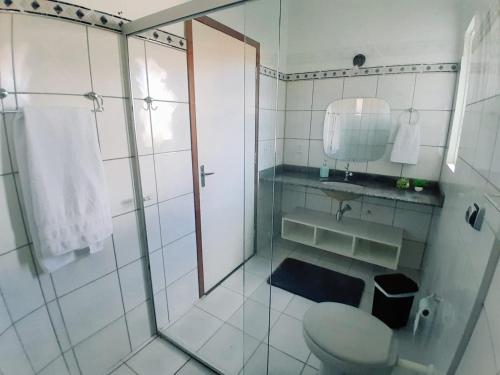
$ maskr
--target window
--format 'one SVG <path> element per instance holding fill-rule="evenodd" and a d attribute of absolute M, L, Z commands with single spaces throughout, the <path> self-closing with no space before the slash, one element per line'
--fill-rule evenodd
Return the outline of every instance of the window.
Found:
<path fill-rule="evenodd" d="M 469 79 L 473 40 L 476 32 L 477 21 L 477 17 L 475 16 L 469 25 L 466 31 L 464 41 L 464 49 L 461 61 L 461 66 L 455 104 L 455 109 L 453 118 L 448 151 L 446 160 L 449 168 L 454 172 L 458 155 L 463 122 L 466 107 L 466 103 Z"/>

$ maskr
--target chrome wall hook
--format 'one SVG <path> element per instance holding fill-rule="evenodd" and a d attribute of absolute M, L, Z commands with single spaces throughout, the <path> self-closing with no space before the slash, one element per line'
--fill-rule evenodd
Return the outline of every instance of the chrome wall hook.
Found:
<path fill-rule="evenodd" d="M 95 103 L 97 107 L 96 109 L 92 110 L 92 112 L 103 112 L 104 110 L 104 101 L 102 96 L 97 94 L 94 92 L 90 92 L 86 94 L 85 93 L 85 97 L 95 102 Z"/>
<path fill-rule="evenodd" d="M 9 94 L 9 93 L 6 89 L 0 88 L 0 99 L 5 99 Z"/>
<path fill-rule="evenodd" d="M 153 106 L 154 99 L 152 97 L 148 96 L 149 97 L 144 98 L 144 100 L 146 103 L 146 107 L 143 108 L 146 110 L 152 110 L 154 111 L 158 109 L 158 106 Z"/>

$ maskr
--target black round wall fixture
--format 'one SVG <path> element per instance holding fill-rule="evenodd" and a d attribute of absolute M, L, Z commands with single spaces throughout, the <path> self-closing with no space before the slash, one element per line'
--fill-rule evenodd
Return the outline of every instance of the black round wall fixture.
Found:
<path fill-rule="evenodd" d="M 353 65 L 359 67 L 363 66 L 366 60 L 366 59 L 365 55 L 361 54 L 357 54 L 353 59 Z"/>

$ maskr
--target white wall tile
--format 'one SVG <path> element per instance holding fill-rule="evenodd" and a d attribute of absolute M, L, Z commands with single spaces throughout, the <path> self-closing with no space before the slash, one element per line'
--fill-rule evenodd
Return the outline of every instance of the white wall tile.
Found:
<path fill-rule="evenodd" d="M 10 328 L 0 336 L 0 371 L 7 375 L 33 375 L 34 373 L 30 364 L 15 332 L 14 328 Z"/>
<path fill-rule="evenodd" d="M 164 267 L 163 254 L 162 250 L 157 250 L 149 255 L 150 271 L 151 278 L 152 282 L 153 292 L 156 293 L 166 288 L 165 279 Z"/>
<path fill-rule="evenodd" d="M 88 60 L 87 38 L 85 26 L 67 22 L 56 22 L 50 18 L 36 16 L 16 15 L 14 21 L 13 42 L 15 46 L 14 51 L 14 61 L 16 72 L 16 90 L 22 92 L 55 93 L 70 93 L 79 95 L 91 91 L 90 72 Z"/>
<path fill-rule="evenodd" d="M 414 211 L 410 210 L 396 209 L 395 214 L 394 222 L 394 226 L 399 227 L 404 229 L 404 238 L 406 239 L 423 242 L 426 242 L 430 223 L 431 221 L 431 214 Z"/>
<path fill-rule="evenodd" d="M 285 164 L 289 164 L 301 166 L 307 166 L 308 160 L 309 142 L 308 140 L 290 139 L 285 139 L 284 146 L 284 153 L 283 158 Z"/>
<path fill-rule="evenodd" d="M 124 357 L 130 352 L 130 346 L 124 318 L 120 318 L 112 323 L 96 334 L 75 347 L 75 352 L 83 375 L 92 375 L 104 373 Z"/>
<path fill-rule="evenodd" d="M 365 173 L 367 169 L 367 162 L 349 162 L 345 161 L 337 160 L 336 167 L 337 170 L 341 170 L 344 171 L 348 163 L 349 163 L 349 171 L 354 172 L 361 172 Z"/>
<path fill-rule="evenodd" d="M 484 102 L 479 102 L 466 107 L 464 115 L 460 140 L 458 155 L 467 162 L 472 165 L 474 160 L 479 130 Z"/>
<path fill-rule="evenodd" d="M 5 176 L 0 176 L 0 231 L 2 234 L 0 237 L 0 254 L 1 254 L 19 247 L 27 243 L 27 238 L 24 227 L 15 187 L 14 183 L 14 179 L 12 175 L 7 175 Z"/>
<path fill-rule="evenodd" d="M 263 109 L 259 109 L 259 141 L 266 140 L 273 140 L 275 137 L 277 123 L 276 125 L 276 112 L 273 110 Z"/>
<path fill-rule="evenodd" d="M 126 314 L 127 324 L 133 351 L 140 346 L 154 335 L 154 331 L 153 318 L 150 313 L 150 308 L 152 308 L 150 301 L 149 300 L 135 308 Z"/>
<path fill-rule="evenodd" d="M 310 133 L 311 111 L 286 111 L 285 124 L 285 138 L 290 138 L 309 139 Z"/>
<path fill-rule="evenodd" d="M 319 211 L 331 214 L 332 212 L 332 199 L 325 195 L 307 194 L 306 195 L 305 207 L 312 210 Z"/>
<path fill-rule="evenodd" d="M 300 207 L 305 207 L 305 196 L 306 196 L 305 192 L 296 191 L 285 187 L 283 188 L 282 197 L 281 210 L 285 213 L 292 212 L 295 208 Z"/>
<path fill-rule="evenodd" d="M 149 90 L 150 96 L 158 100 L 162 100 L 180 102 L 188 102 L 187 64 L 186 52 L 148 42 L 146 42 L 147 69 Z"/>
<path fill-rule="evenodd" d="M 147 239 L 149 252 L 151 252 L 160 248 L 161 248 L 161 243 L 160 222 L 158 208 L 157 204 L 153 206 L 146 207 L 144 211 L 145 216 Z"/>
<path fill-rule="evenodd" d="M 148 83 L 146 63 L 145 47 L 145 43 L 143 40 L 133 37 L 128 38 L 128 44 L 129 60 L 131 80 L 132 92 L 133 97 L 136 98 L 143 99 L 149 95 L 148 90 Z"/>
<path fill-rule="evenodd" d="M 114 229 L 113 238 L 116 257 L 118 268 L 133 261 L 140 258 L 142 254 L 139 233 L 139 225 L 136 211 L 113 218 L 113 225 Z"/>
<path fill-rule="evenodd" d="M 198 282 L 197 271 L 195 270 L 170 285 L 167 289 L 167 294 L 169 310 L 169 317 L 172 321 L 177 319 L 192 307 L 192 306 L 198 299 Z"/>
<path fill-rule="evenodd" d="M 197 267 L 197 257 L 196 238 L 195 233 L 193 233 L 176 241 L 164 247 L 164 264 L 166 282 L 167 286 L 192 270 Z"/>
<path fill-rule="evenodd" d="M 312 103 L 313 87 L 313 81 L 307 81 L 301 81 L 287 82 L 286 107 L 287 110 L 311 110 Z"/>
<path fill-rule="evenodd" d="M 418 123 L 421 128 L 421 145 L 430 146 L 439 146 L 444 147 L 446 145 L 451 116 L 451 111 L 419 111 L 418 114 L 420 118 Z"/>
<path fill-rule="evenodd" d="M 177 151 L 191 149 L 191 136 L 190 127 L 189 104 L 183 103 L 177 103 L 155 102 L 156 110 L 151 111 L 151 118 L 155 153 Z"/>
<path fill-rule="evenodd" d="M 494 152 L 497 134 L 500 122 L 500 97 L 496 97 L 485 101 L 477 138 L 477 144 L 475 148 L 475 153 L 473 162 L 473 166 L 482 176 L 487 177 L 489 174 L 490 168 L 492 164 L 492 159 Z"/>
<path fill-rule="evenodd" d="M 457 375 L 482 374 L 495 374 L 496 370 L 495 359 L 487 320 L 483 309 L 470 340 L 467 349 L 462 358 L 461 362 L 457 371 Z"/>
<path fill-rule="evenodd" d="M 315 140 L 311 140 L 309 144 L 309 155 L 308 166 L 318 168 L 323 165 L 325 160 L 327 165 L 331 170 L 335 169 L 336 164 L 336 160 L 328 157 L 324 152 L 323 141 Z"/>
<path fill-rule="evenodd" d="M 117 215 L 131 211 L 135 208 L 135 203 L 131 171 L 130 160 L 128 159 L 119 159 L 115 160 L 109 160 L 104 162 L 104 169 L 108 187 L 111 209 L 113 215 Z"/>
<path fill-rule="evenodd" d="M 39 375 L 70 375 L 70 373 L 69 373 L 62 355 L 57 359 L 53 361 L 53 362 L 37 374 Z"/>
<path fill-rule="evenodd" d="M 53 325 L 55 334 L 58 340 L 62 350 L 65 351 L 71 348 L 71 344 L 70 342 L 68 333 L 66 329 L 62 314 L 57 301 L 51 301 L 47 305 L 48 312 Z"/>
<path fill-rule="evenodd" d="M 158 200 L 161 202 L 193 191 L 193 184 L 191 151 L 180 151 L 171 153 L 159 154 L 155 156 L 157 184 L 158 190 Z"/>
<path fill-rule="evenodd" d="M 118 279 L 116 272 L 115 272 L 60 298 L 60 305 L 70 338 L 73 345 L 90 336 L 114 320 L 123 315 L 123 309 Z"/>
<path fill-rule="evenodd" d="M 363 202 L 362 208 L 361 219 L 363 220 L 375 222 L 384 224 L 388 225 L 392 225 L 394 217 L 394 208 L 375 204 L 367 203 Z"/>
<path fill-rule="evenodd" d="M 344 78 L 335 78 L 333 79 L 328 79 L 314 80 L 314 88 L 312 109 L 325 111 L 329 104 L 337 100 L 342 98 L 343 91 L 344 85 Z"/>
<path fill-rule="evenodd" d="M 4 298 L 13 320 L 15 321 L 41 306 L 44 302 L 40 287 L 37 278 L 35 267 L 32 260 L 29 247 L 24 247 L 4 255 L 0 256 L 0 285 Z"/>
<path fill-rule="evenodd" d="M 24 348 L 35 370 L 39 371 L 60 355 L 58 344 L 52 327 L 46 307 L 44 306 L 16 323 L 16 328 Z"/>
<path fill-rule="evenodd" d="M 420 269 L 421 267 L 425 249 L 425 245 L 424 243 L 406 240 L 403 239 L 403 242 L 399 262 L 399 266 L 414 269 Z"/>
<path fill-rule="evenodd" d="M 11 31 L 12 27 L 12 21 L 13 15 L 9 14 L 1 14 L 0 17 L 0 87 L 1 87 L 11 92 L 15 91 L 14 88 L 14 82 L 12 60 L 12 45 L 11 41 L 12 35 Z"/>
<path fill-rule="evenodd" d="M 453 101 L 457 76 L 457 73 L 430 73 L 426 74 L 418 74 L 416 81 L 413 107 L 420 110 L 451 110 L 453 106 Z"/>
<path fill-rule="evenodd" d="M 156 319 L 156 323 L 159 330 L 167 326 L 170 322 L 166 295 L 166 290 L 164 289 L 159 292 L 160 293 L 155 294 L 154 299 L 154 303 Z"/>
<path fill-rule="evenodd" d="M 498 313 L 500 306 L 500 268 L 497 264 L 496 270 L 492 279 L 486 299 L 484 305 L 485 313 L 488 323 L 492 340 L 493 347 L 496 358 L 500 358 L 500 319 Z"/>
<path fill-rule="evenodd" d="M 367 164 L 367 173 L 377 174 L 391 176 L 401 176 L 402 164 L 400 163 L 391 162 L 390 157 L 392 150 L 392 144 L 387 144 L 384 154 L 381 159 L 374 161 L 369 161 Z"/>
<path fill-rule="evenodd" d="M 323 136 L 324 122 L 326 112 L 324 111 L 312 111 L 311 122 L 311 126 L 310 139 L 312 139 L 323 140 Z"/>
<path fill-rule="evenodd" d="M 438 147 L 421 146 L 419 155 L 418 164 L 412 165 L 405 164 L 403 167 L 402 175 L 406 177 L 415 178 L 438 181 L 440 175 L 441 167 L 444 155 L 444 148 Z"/>
<path fill-rule="evenodd" d="M 280 164 L 278 161 L 279 152 L 276 146 L 278 144 L 273 140 L 269 140 L 267 141 L 263 141 L 259 142 L 258 147 L 259 147 L 258 152 L 258 161 L 259 171 L 267 169 Z M 281 151 L 281 161 L 282 159 L 282 149 Z"/>
<path fill-rule="evenodd" d="M 120 269 L 119 273 L 122 295 L 124 305 L 127 312 L 136 307 L 150 297 L 148 289 L 148 285 L 145 264 L 145 258 L 142 258 Z"/>
<path fill-rule="evenodd" d="M 377 84 L 378 76 L 364 76 L 362 77 L 351 77 L 345 78 L 343 94 L 343 98 L 353 98 L 374 97 L 376 96 Z"/>
<path fill-rule="evenodd" d="M 160 219 L 163 243 L 165 245 L 172 242 L 181 237 L 194 231 L 195 229 L 193 193 L 175 198 L 160 204 Z"/>
<path fill-rule="evenodd" d="M 124 97 L 124 92 L 122 73 L 122 64 L 120 60 L 120 34 L 113 32 L 89 27 L 88 32 L 89 52 L 93 87 L 95 92 L 101 95 L 109 96 Z"/>
<path fill-rule="evenodd" d="M 130 156 L 127 131 L 126 110 L 126 103 L 124 99 L 108 98 L 104 98 L 104 105 L 105 111 L 96 113 L 100 147 L 103 160 L 104 159 L 121 158 Z"/>
<path fill-rule="evenodd" d="M 391 111 L 397 109 L 403 110 L 408 109 L 412 106 L 413 96 L 415 84 L 415 74 L 392 74 L 379 76 L 377 91 L 377 97 L 386 101 L 390 104 Z"/>
<path fill-rule="evenodd" d="M 276 109 L 277 82 L 276 84 L 277 79 L 262 75 L 260 75 L 259 90 L 259 107 L 262 108 L 274 110 Z"/>
<path fill-rule="evenodd" d="M 134 102 L 134 116 L 135 132 L 138 154 L 142 155 L 153 154 L 153 143 L 151 122 L 150 115 L 150 111 L 145 108 L 145 104 L 143 100 L 136 99 Z"/>
<path fill-rule="evenodd" d="M 0 175 L 10 173 L 12 169 L 9 156 L 9 152 L 7 144 L 7 136 L 6 129 L 4 125 L 3 117 L 0 117 Z"/>
<path fill-rule="evenodd" d="M 73 351 L 69 350 L 64 353 L 64 357 L 68 366 L 70 370 L 70 374 L 72 375 L 76 374 L 80 374 L 80 370 L 78 367 L 78 365 L 76 357 Z"/>
<path fill-rule="evenodd" d="M 153 155 L 148 155 L 144 156 L 140 156 L 139 161 L 141 177 L 141 183 L 144 205 L 148 206 L 156 204 L 158 200 L 157 195 L 156 177 L 155 170 L 154 159 Z"/>
<path fill-rule="evenodd" d="M 86 250 L 79 252 L 77 260 L 58 270 L 52 273 L 52 277 L 55 289 L 58 296 L 65 294 L 112 271 L 116 268 L 116 264 L 112 238 L 108 238 L 105 242 L 104 249 L 100 252 L 91 254 Z"/>
<path fill-rule="evenodd" d="M 0 293 L 0 334 L 4 332 L 11 324 L 11 320 L 7 310 L 7 308 L 2 295 Z"/>

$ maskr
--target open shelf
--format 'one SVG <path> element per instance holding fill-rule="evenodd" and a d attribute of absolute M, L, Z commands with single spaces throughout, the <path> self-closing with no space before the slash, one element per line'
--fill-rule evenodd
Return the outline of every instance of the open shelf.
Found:
<path fill-rule="evenodd" d="M 325 250 L 348 256 L 351 256 L 353 252 L 353 245 L 354 237 L 340 233 L 318 228 L 316 236 L 316 247 Z"/>
<path fill-rule="evenodd" d="M 282 217 L 282 238 L 322 249 L 328 251 L 388 268 L 397 269 L 402 245 L 403 229 L 382 224 L 369 222 L 347 217 L 338 222 L 334 216 L 325 213 L 302 208 L 298 208 L 293 212 Z"/>
<path fill-rule="evenodd" d="M 393 269 L 397 268 L 399 253 L 399 249 L 394 246 L 363 239 L 358 237 L 355 241 L 354 252 L 354 257 L 361 260 L 384 267 Z"/>
<path fill-rule="evenodd" d="M 287 220 L 282 222 L 282 237 L 286 239 L 308 245 L 314 245 L 314 235 L 315 227 Z"/>

